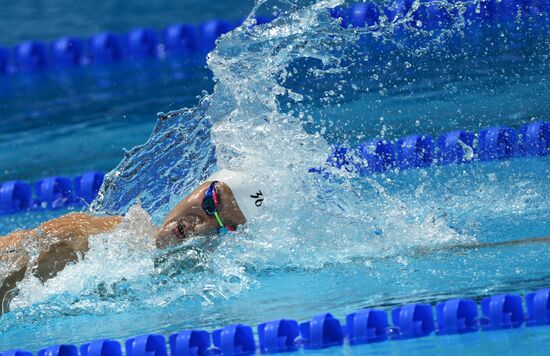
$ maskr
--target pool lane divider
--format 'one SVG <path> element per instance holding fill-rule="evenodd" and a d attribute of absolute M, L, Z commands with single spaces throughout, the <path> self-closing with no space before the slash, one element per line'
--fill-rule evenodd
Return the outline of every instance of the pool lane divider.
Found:
<path fill-rule="evenodd" d="M 22 181 L 10 181 L 0 184 L 0 214 L 10 214 L 32 210 L 53 210 L 72 206 L 77 207 L 81 207 L 91 203 L 96 197 L 104 179 L 105 174 L 101 172 L 88 172 L 73 179 L 61 176 L 55 176 L 44 178 L 33 183 L 34 190 L 29 183 Z"/>
<path fill-rule="evenodd" d="M 161 59 L 169 55 L 191 56 L 199 54 L 203 55 L 214 49 L 216 38 L 232 30 L 242 23 L 233 23 L 218 19 L 212 19 L 197 26 L 186 24 L 171 25 L 160 31 L 148 28 L 136 28 L 124 34 L 112 32 L 104 32 L 96 34 L 87 39 L 70 36 L 63 37 L 48 43 L 40 41 L 25 41 L 9 49 L 0 47 L 0 74 L 31 73 L 48 69 L 63 69 L 96 65 L 103 65 L 124 60 L 137 61 L 148 58 Z M 527 17 L 532 22 L 547 22 L 547 16 L 550 12 L 550 2 L 543 0 L 482 0 L 479 4 L 473 3 L 466 4 L 467 8 L 463 15 L 467 23 L 484 24 L 511 26 L 520 17 Z M 360 27 L 377 25 L 382 15 L 391 20 L 406 15 L 413 5 L 414 0 L 400 0 L 391 9 L 372 2 L 358 2 L 349 7 L 338 7 L 330 10 L 330 15 L 335 18 L 340 18 L 343 27 Z M 448 27 L 452 22 L 451 16 L 445 8 L 434 1 L 433 4 L 426 3 L 413 14 L 413 24 L 429 30 Z M 256 25 L 272 21 L 273 17 L 256 16 Z"/>
<path fill-rule="evenodd" d="M 127 60 L 138 62 L 145 59 L 161 59 L 170 55 L 188 56 L 204 55 L 214 49 L 216 39 L 223 34 L 233 30 L 239 24 L 217 19 L 204 22 L 198 26 L 183 24 L 175 24 L 167 27 L 161 31 L 148 28 L 136 28 L 124 34 L 120 34 L 113 32 L 102 32 L 94 35 L 87 39 L 83 39 L 73 36 L 62 37 L 49 43 L 45 43 L 41 41 L 26 41 L 19 44 L 10 49 L 0 47 L 0 74 L 33 73 L 50 69 L 57 70 L 91 66 L 102 66 L 112 63 Z M 273 19 L 263 17 L 256 17 L 256 24 L 268 22 Z"/>
<path fill-rule="evenodd" d="M 434 310 L 431 304 L 415 303 L 397 307 L 391 311 L 392 326 L 385 310 L 373 309 L 364 309 L 351 313 L 346 316 L 344 325 L 330 313 L 316 315 L 309 320 L 301 323 L 295 320 L 283 319 L 274 320 L 257 325 L 257 339 L 251 326 L 240 324 L 229 325 L 211 332 L 200 330 L 186 330 L 170 335 L 168 340 L 161 334 L 146 334 L 128 338 L 123 345 L 127 356 L 169 356 L 228 355 L 247 355 L 254 354 L 258 351 L 264 354 L 297 351 L 301 349 L 320 349 L 345 345 L 351 346 L 383 342 L 390 340 L 396 341 L 430 336 L 434 334 L 440 336 L 518 328 L 523 327 L 550 326 L 550 288 L 527 294 L 524 299 L 518 294 L 500 294 L 482 299 L 480 306 L 473 300 L 465 298 L 453 299 L 437 303 Z M 38 351 L 37 356 L 122 356 L 122 346 L 118 341 L 111 339 L 97 339 L 79 346 L 67 344 L 49 346 Z M 18 350 L 0 352 L 0 356 L 32 356 L 33 352 Z"/>
<path fill-rule="evenodd" d="M 371 140 L 360 144 L 354 148 L 338 145 L 334 146 L 333 151 L 326 163 L 329 166 L 350 171 L 355 171 L 362 175 L 369 175 L 398 169 L 403 170 L 438 165 L 461 164 L 479 161 L 489 161 L 509 159 L 514 157 L 543 156 L 550 155 L 550 122 L 541 121 L 521 126 L 518 131 L 508 127 L 497 126 L 482 130 L 477 133 L 460 130 L 445 133 L 434 139 L 429 135 L 412 135 L 392 141 L 381 139 Z M 324 168 L 311 168 L 311 172 L 323 172 Z"/>
<path fill-rule="evenodd" d="M 521 126 L 518 131 L 508 127 L 498 126 L 482 130 L 477 133 L 462 130 L 445 133 L 435 139 L 428 135 L 413 135 L 393 141 L 378 139 L 365 142 L 353 149 L 342 145 L 335 145 L 325 164 L 329 167 L 355 171 L 364 176 L 382 173 L 389 171 L 413 169 L 437 165 L 462 164 L 471 162 L 509 159 L 513 157 L 544 156 L 550 155 L 550 122 L 541 121 Z M 104 180 L 105 173 L 92 171 L 73 178 L 58 176 L 48 177 L 34 182 L 33 187 L 27 182 L 17 180 L 0 183 L 0 214 L 9 214 L 40 209 L 53 210 L 61 208 L 86 206 L 95 199 Z M 327 167 L 311 168 L 310 172 L 324 173 Z"/>

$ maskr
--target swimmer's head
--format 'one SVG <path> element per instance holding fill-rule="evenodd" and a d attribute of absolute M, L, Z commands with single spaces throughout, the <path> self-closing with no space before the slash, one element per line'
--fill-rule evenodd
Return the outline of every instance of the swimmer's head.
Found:
<path fill-rule="evenodd" d="M 192 236 L 200 235 L 203 236 L 210 236 L 218 233 L 219 224 L 215 217 L 207 214 L 202 208 L 202 204 L 205 194 L 211 182 L 206 182 L 200 186 L 177 205 L 169 214 L 158 231 L 156 237 L 155 241 L 157 248 L 164 248 L 179 244 Z M 219 214 L 225 224 L 233 227 L 242 224 L 246 221 L 235 200 L 231 191 L 228 186 L 219 181 L 216 185 L 216 191 L 220 199 Z"/>

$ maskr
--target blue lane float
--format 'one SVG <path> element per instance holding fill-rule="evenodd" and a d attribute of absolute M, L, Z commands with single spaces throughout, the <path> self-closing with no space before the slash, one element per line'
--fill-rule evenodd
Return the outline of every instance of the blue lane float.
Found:
<path fill-rule="evenodd" d="M 541 121 L 525 125 L 516 130 L 508 127 L 494 127 L 482 130 L 478 133 L 460 130 L 450 132 L 442 134 L 436 139 L 428 135 L 413 135 L 393 141 L 383 140 L 373 140 L 359 144 L 356 148 L 346 147 L 342 145 L 335 145 L 325 165 L 339 169 L 354 170 L 361 175 L 367 175 L 386 172 L 395 169 L 401 170 L 419 168 L 436 165 L 462 164 L 480 161 L 503 160 L 518 157 L 538 157 L 550 155 L 550 123 Z M 318 172 L 323 170 L 319 168 L 311 171 Z"/>
<path fill-rule="evenodd" d="M 48 43 L 37 41 L 27 41 L 17 45 L 11 50 L 0 47 L 0 74 L 19 73 L 29 73 L 51 68 L 62 68 L 81 67 L 91 65 L 104 65 L 126 59 L 136 61 L 149 58 L 162 59 L 166 54 L 193 55 L 198 54 L 202 55 L 212 50 L 218 37 L 234 29 L 236 25 L 223 20 L 215 19 L 204 22 L 198 26 L 183 24 L 172 25 L 160 31 L 147 28 L 137 28 L 122 34 L 111 32 L 104 32 L 93 35 L 85 40 L 75 37 L 63 37 Z M 256 24 L 268 23 L 274 18 L 258 17 Z"/>
<path fill-rule="evenodd" d="M 0 48 L 0 74 L 8 73 L 33 72 L 51 68 L 61 68 L 110 63 L 125 59 L 132 60 L 140 60 L 144 58 L 163 58 L 164 54 L 203 54 L 212 50 L 218 37 L 232 30 L 236 25 L 220 19 L 212 19 L 197 26 L 185 24 L 174 24 L 160 31 L 143 28 L 134 29 L 124 34 L 105 32 L 94 35 L 87 40 L 83 40 L 76 37 L 63 37 L 48 44 L 40 41 L 26 41 L 9 50 Z M 530 23 L 538 23 L 547 24 L 546 15 L 550 13 L 550 4 L 545 0 L 487 0 L 479 3 L 479 9 L 475 3 L 466 4 L 466 10 L 463 15 L 467 26 L 473 31 L 481 32 L 478 25 L 482 23 L 497 24 L 508 27 L 519 18 L 528 18 Z M 340 19 L 342 27 L 357 27 L 376 26 L 383 15 L 390 20 L 405 16 L 414 4 L 412 0 L 396 1 L 395 6 L 389 8 L 374 2 L 359 2 L 347 7 L 339 7 L 328 10 L 331 16 Z M 446 8 L 435 2 L 426 3 L 415 12 L 411 19 L 411 26 L 431 30 L 448 27 L 453 19 Z M 262 24 L 272 21 L 273 17 L 258 16 L 255 24 Z M 395 36 L 408 36 L 410 44 L 415 44 L 414 34 L 407 35 L 405 30 Z"/>
<path fill-rule="evenodd" d="M 21 181 L 9 181 L 0 185 L 0 214 L 9 214 L 27 210 L 31 205 L 32 194 L 30 185 Z"/>
<path fill-rule="evenodd" d="M 81 203 L 90 204 L 95 198 L 104 180 L 105 174 L 102 172 L 91 171 L 93 172 L 88 172 L 80 176 L 75 177 L 73 181 L 74 187 L 74 191 L 75 199 L 78 203 L 79 198 Z"/>
<path fill-rule="evenodd" d="M 91 37 L 88 41 L 88 53 L 89 59 L 92 64 L 103 64 L 117 61 L 123 58 L 123 42 L 122 37 L 115 33 L 107 32 L 102 32 Z"/>
<path fill-rule="evenodd" d="M 472 132 L 462 131 L 453 131 L 439 136 L 437 140 L 437 159 L 440 164 L 446 164 L 466 162 L 472 160 L 474 157 L 475 151 L 474 140 L 475 136 Z"/>
<path fill-rule="evenodd" d="M 194 26 L 182 24 L 178 24 L 167 27 L 163 32 L 164 44 L 166 53 L 177 53 L 189 55 L 197 50 L 197 30 Z"/>
<path fill-rule="evenodd" d="M 317 349 L 340 346 L 346 344 L 352 346 L 390 340 L 396 341 L 433 335 L 439 337 L 477 331 L 488 332 L 508 328 L 550 326 L 550 287 L 526 295 L 524 301 L 519 295 L 502 294 L 482 299 L 480 306 L 470 299 L 453 299 L 441 302 L 436 304 L 437 324 L 434 317 L 434 309 L 430 304 L 416 303 L 394 308 L 392 314 L 393 326 L 389 326 L 387 312 L 376 309 L 363 309 L 347 315 L 346 320 L 347 325 L 342 326 L 339 320 L 329 313 L 318 315 L 300 324 L 296 320 L 280 319 L 258 325 L 258 344 L 256 344 L 252 328 L 241 324 L 230 325 L 216 330 L 211 333 L 203 330 L 185 330 L 171 335 L 167 341 L 163 335 L 147 334 L 130 338 L 125 341 L 126 356 L 166 356 L 170 350 L 170 356 L 233 355 L 250 355 L 258 351 L 264 354 L 294 351 L 301 349 Z M 40 350 L 36 356 L 122 356 L 121 345 L 118 341 L 110 339 L 97 339 L 79 346 L 66 344 L 49 346 Z M 18 349 L 0 352 L 0 356 L 33 356 L 31 352 Z M 478 318 L 478 309 L 481 309 L 483 316 Z M 525 305 L 527 310 L 527 315 L 523 314 Z"/>
<path fill-rule="evenodd" d="M 535 326 L 546 325 L 550 324 L 550 288 L 546 289 L 540 290 L 534 293 L 530 293 L 526 295 L 526 301 L 528 318 L 527 325 L 530 326 Z"/>
<path fill-rule="evenodd" d="M 310 321 L 307 321 L 300 324 L 300 330 L 302 341 L 304 348 L 313 349 L 319 349 L 342 344 L 344 340 L 344 331 L 338 319 L 334 318 L 332 314 L 327 313 L 314 316 Z"/>
<path fill-rule="evenodd" d="M 297 349 L 296 341 L 300 334 L 299 326 L 296 320 L 290 320 L 280 319 L 260 324 L 258 328 L 259 348 L 262 353 L 272 353 L 293 351 L 293 350 Z"/>
<path fill-rule="evenodd" d="M 476 303 L 472 300 L 468 299 L 453 299 L 444 302 L 438 303 L 436 307 L 437 321 L 437 326 L 439 335 L 449 334 L 459 334 L 463 333 L 474 332 L 478 330 L 478 312 Z"/>
<path fill-rule="evenodd" d="M 380 15 L 381 15 L 379 7 L 373 3 L 358 3 L 350 8 L 347 13 L 344 9 L 338 10 L 332 12 L 331 15 L 336 18 L 342 18 L 343 23 L 341 24 L 345 27 L 349 26 L 358 28 L 368 26 L 372 26 L 378 23 Z"/>
<path fill-rule="evenodd" d="M 200 42 L 202 51 L 206 53 L 214 49 L 215 45 L 215 41 L 222 35 L 232 30 L 236 26 L 234 26 L 227 22 L 222 20 L 211 20 L 207 21 L 200 26 Z"/>
<path fill-rule="evenodd" d="M 33 353 L 28 351 L 20 350 L 16 349 L 18 350 L 11 350 L 0 353 L 0 356 L 33 356 Z"/>
<path fill-rule="evenodd" d="M 126 354 L 128 356 L 147 356 L 151 355 L 160 356 L 167 356 L 167 350 L 166 341 L 163 335 L 153 334 L 145 334 L 147 335 L 142 335 L 126 340 L 125 344 Z"/>
<path fill-rule="evenodd" d="M 479 158 L 482 160 L 504 159 L 512 157 L 517 151 L 518 140 L 516 131 L 507 127 L 493 127 L 479 132 L 478 138 L 479 152 Z"/>
<path fill-rule="evenodd" d="M 120 343 L 118 341 L 107 339 L 100 339 L 92 341 L 91 343 L 86 343 L 80 346 L 80 356 L 102 356 L 106 355 L 113 356 L 122 356 L 122 351 Z"/>
<path fill-rule="evenodd" d="M 66 177 L 53 176 L 45 178 L 34 183 L 34 197 L 33 205 L 36 207 L 40 207 L 48 209 L 58 209 L 68 205 L 69 203 L 73 201 L 73 186 L 70 178 Z"/>
<path fill-rule="evenodd" d="M 212 340 L 215 347 L 224 355 L 247 355 L 255 353 L 256 347 L 252 327 L 240 324 L 236 324 L 234 325 L 230 325 L 220 329 L 214 330 L 212 334 Z"/>
<path fill-rule="evenodd" d="M 7 73 L 8 70 L 9 58 L 8 50 L 2 47 L 0 47 L 0 74 L 4 74 Z"/>
<path fill-rule="evenodd" d="M 77 347 L 73 345 L 64 344 L 62 345 L 58 345 L 52 346 L 42 349 L 38 351 L 37 356 L 78 356 L 78 351 Z"/>
<path fill-rule="evenodd" d="M 16 46 L 13 50 L 13 63 L 15 70 L 30 72 L 40 70 L 45 68 L 49 65 L 47 48 L 44 43 L 36 41 L 26 41 Z"/>
<path fill-rule="evenodd" d="M 415 14 L 415 20 L 420 22 L 425 29 L 429 30 L 433 30 L 439 27 L 448 27 L 452 22 L 452 18 L 448 11 L 444 7 L 437 3 L 428 3 L 423 7 L 419 8 Z"/>
<path fill-rule="evenodd" d="M 538 157 L 550 155 L 550 122 L 540 121 L 521 126 L 517 131 L 511 128 L 498 126 L 482 130 L 478 133 L 458 130 L 443 134 L 435 140 L 430 135 L 413 135 L 391 141 L 379 139 L 365 142 L 353 149 L 340 145 L 335 145 L 326 162 L 326 166 L 350 171 L 354 170 L 364 176 L 395 170 L 403 170 L 427 167 L 433 165 L 463 164 L 473 162 L 509 159 L 515 157 Z M 34 190 L 28 183 L 21 181 L 11 181 L 0 184 L 0 214 L 10 214 L 35 209 L 57 209 L 72 206 L 82 206 L 91 203 L 95 198 L 103 182 L 105 173 L 92 171 L 73 178 L 58 176 L 49 177 L 33 182 Z M 310 172 L 323 172 L 323 168 L 312 168 Z"/>
<path fill-rule="evenodd" d="M 152 29 L 140 28 L 130 31 L 126 36 L 126 48 L 128 49 L 128 53 L 131 58 L 136 60 L 142 58 L 147 58 L 156 57 L 159 43 L 157 32 Z"/>
<path fill-rule="evenodd" d="M 392 142 L 385 140 L 374 140 L 358 145 L 357 150 L 361 158 L 361 161 L 358 166 L 359 170 L 362 175 L 367 175 L 375 173 L 381 173 L 394 167 L 395 161 L 395 150 Z"/>
<path fill-rule="evenodd" d="M 171 356 L 183 355 L 196 356 L 206 354 L 211 345 L 210 340 L 210 335 L 207 331 L 199 330 L 187 330 L 171 335 L 169 339 L 170 348 L 171 352 Z"/>
<path fill-rule="evenodd" d="M 524 321 L 524 315 L 522 299 L 519 295 L 506 294 L 502 294 L 483 299 L 481 305 L 484 318 L 482 321 L 482 328 L 486 329 L 495 330 L 521 327 Z"/>
<path fill-rule="evenodd" d="M 527 156 L 542 156 L 550 154 L 550 122 L 538 122 L 523 126 L 518 130 L 522 139 L 520 142 L 520 154 Z"/>
<path fill-rule="evenodd" d="M 84 44 L 82 40 L 78 38 L 74 37 L 65 37 L 56 40 L 52 42 L 51 46 L 51 50 L 52 62 L 56 68 L 75 67 L 81 65 L 83 61 L 84 53 Z"/>
<path fill-rule="evenodd" d="M 95 199 L 102 184 L 105 174 L 101 172 L 92 171 L 78 176 L 73 179 L 66 177 L 58 176 L 48 177 L 34 182 L 33 187 L 28 183 L 23 181 L 11 181 L 0 184 L 0 214 L 11 214 L 30 210 L 49 209 L 58 209 L 72 206 L 79 207 L 90 203 Z"/>
<path fill-rule="evenodd" d="M 397 163 L 400 168 L 403 169 L 429 166 L 434 160 L 435 145 L 431 137 L 427 135 L 413 135 L 397 140 Z"/>
<path fill-rule="evenodd" d="M 468 21 L 495 23 L 502 23 L 513 22 L 518 16 L 539 18 L 550 11 L 550 6 L 546 0 L 483 0 L 478 4 L 474 2 L 465 4 L 464 18 Z M 390 8 L 375 2 L 365 2 L 357 3 L 348 8 L 344 7 L 337 7 L 330 10 L 331 17 L 342 19 L 342 26 L 346 27 L 351 26 L 355 27 L 372 26 L 379 22 L 381 16 L 385 16 L 391 21 L 398 17 L 403 18 L 411 9 L 414 4 L 414 0 L 396 1 Z M 451 15 L 444 5 L 436 2 L 423 2 L 424 6 L 418 9 L 413 15 L 411 21 L 415 27 L 420 23 L 425 29 L 434 29 L 443 27 L 451 22 Z M 457 8 L 454 13 L 459 13 Z"/>
<path fill-rule="evenodd" d="M 364 309 L 354 313 L 348 314 L 346 318 L 348 340 L 351 345 L 384 341 L 388 339 L 388 320 L 387 315 L 383 310 L 369 309 Z"/>
<path fill-rule="evenodd" d="M 392 314 L 392 319 L 393 323 L 397 328 L 397 339 L 404 339 L 422 337 L 430 335 L 435 329 L 433 314 L 433 310 L 430 305 L 418 303 L 416 304 L 411 304 L 393 309 Z"/>

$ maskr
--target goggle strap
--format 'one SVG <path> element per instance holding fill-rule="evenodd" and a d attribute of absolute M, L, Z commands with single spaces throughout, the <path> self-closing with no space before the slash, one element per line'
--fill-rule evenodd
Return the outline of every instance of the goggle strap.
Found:
<path fill-rule="evenodd" d="M 215 188 L 215 183 L 217 183 L 217 180 L 212 187 L 213 187 L 212 191 L 212 195 L 213 199 L 216 209 L 218 209 L 219 203 L 217 195 Z"/>
<path fill-rule="evenodd" d="M 218 213 L 219 207 L 218 199 L 216 191 L 214 186 L 211 187 L 213 187 L 212 191 L 212 195 L 214 202 L 216 210 L 215 209 L 214 215 L 217 221 L 221 228 L 225 228 L 229 231 L 231 232 L 235 232 L 236 231 L 229 226 L 230 225 L 225 225 L 222 221 Z"/>
<path fill-rule="evenodd" d="M 223 229 L 224 225 L 217 211 L 214 212 L 214 217 L 215 217 L 217 221 L 220 226 L 221 227 L 222 227 Z"/>

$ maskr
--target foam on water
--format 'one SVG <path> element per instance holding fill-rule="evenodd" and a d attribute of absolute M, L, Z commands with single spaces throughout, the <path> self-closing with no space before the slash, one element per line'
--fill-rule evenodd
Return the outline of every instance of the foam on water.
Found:
<path fill-rule="evenodd" d="M 384 17 L 379 25 L 361 29 L 345 29 L 328 14 L 328 9 L 341 5 L 342 1 L 258 1 L 249 18 L 242 26 L 223 36 L 207 59 L 216 83 L 213 93 L 204 95 L 196 107 L 159 120 L 148 142 L 129 151 L 119 166 L 108 175 L 99 197 L 92 207 L 96 212 L 127 213 L 123 224 L 112 233 L 92 237 L 88 254 L 44 284 L 29 276 L 20 284 L 20 293 L 11 304 L 15 318 L 81 313 L 109 313 L 134 308 L 163 306 L 184 299 L 214 304 L 216 299 L 234 296 L 253 285 L 257 274 L 269 270 L 319 269 L 328 264 L 345 264 L 358 259 L 364 260 L 403 255 L 422 247 L 445 246 L 475 241 L 469 232 L 452 227 L 444 214 L 435 214 L 430 208 L 441 203 L 422 193 L 423 178 L 412 186 L 418 194 L 411 200 L 389 189 L 390 177 L 365 179 L 350 171 L 330 170 L 331 177 L 308 173 L 309 168 L 323 166 L 331 150 L 323 130 L 304 129 L 304 123 L 319 102 L 328 107 L 337 107 L 347 91 L 352 92 L 354 71 L 366 57 L 356 44 L 366 38 L 385 41 L 402 28 L 409 27 L 413 12 L 423 9 L 424 3 L 416 0 L 404 16 Z M 157 251 L 152 247 L 153 223 L 158 225 L 171 208 L 218 168 L 244 170 L 269 183 L 271 193 L 267 213 L 241 228 L 236 235 L 224 235 L 209 239 L 198 237 L 171 251 Z M 461 27 L 465 2 L 440 3 L 457 15 L 444 37 Z M 253 26 L 253 15 L 261 9 L 275 12 L 279 17 L 269 24 Z M 300 76 L 314 81 L 308 86 L 314 93 L 296 90 L 288 83 Z M 441 36 L 436 36 L 417 48 L 418 56 L 441 40 Z M 310 60 L 315 65 L 303 68 L 296 64 Z M 423 207 L 413 204 L 414 198 L 425 203 Z M 147 212 L 131 206 L 139 203 Z M 333 80 L 340 74 L 348 80 Z"/>

